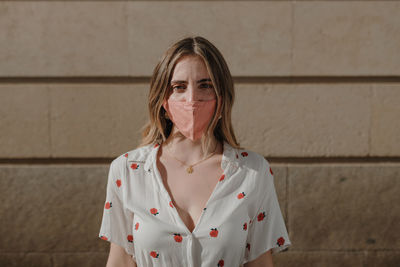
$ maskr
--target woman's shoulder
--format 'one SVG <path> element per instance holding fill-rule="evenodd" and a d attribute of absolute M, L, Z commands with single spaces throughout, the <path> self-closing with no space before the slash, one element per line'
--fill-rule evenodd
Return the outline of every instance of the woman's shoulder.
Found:
<path fill-rule="evenodd" d="M 112 160 L 111 164 L 114 165 L 122 167 L 125 166 L 126 163 L 130 161 L 139 162 L 144 162 L 153 148 L 154 148 L 155 144 L 147 144 L 149 145 L 140 146 L 120 154 Z"/>
<path fill-rule="evenodd" d="M 250 149 L 242 148 L 235 148 L 235 149 L 237 156 L 238 161 L 239 160 L 240 164 L 246 167 L 247 168 L 252 169 L 256 171 L 262 171 L 266 169 L 264 168 L 269 168 L 269 163 L 267 159 L 262 155 L 261 154 Z"/>

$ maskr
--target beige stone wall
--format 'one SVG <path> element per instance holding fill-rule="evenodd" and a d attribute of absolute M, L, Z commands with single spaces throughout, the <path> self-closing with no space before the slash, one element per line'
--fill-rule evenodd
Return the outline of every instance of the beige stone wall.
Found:
<path fill-rule="evenodd" d="M 275 266 L 400 266 L 400 84 L 400 1 L 278 1 L 0 1 L 0 8 L 0 212 L 0 266 L 105 266 L 109 245 L 97 237 L 102 215 L 108 165 L 114 157 L 135 147 L 139 140 L 141 127 L 147 119 L 145 102 L 152 70 L 166 47 L 182 36 L 201 35 L 213 42 L 225 56 L 235 80 L 237 100 L 233 108 L 234 126 L 241 145 L 265 156 L 272 163 L 279 200 L 293 246 L 274 257 Z"/>

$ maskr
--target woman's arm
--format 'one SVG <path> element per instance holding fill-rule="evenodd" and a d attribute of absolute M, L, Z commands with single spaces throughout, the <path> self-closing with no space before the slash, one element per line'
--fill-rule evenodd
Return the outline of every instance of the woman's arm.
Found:
<path fill-rule="evenodd" d="M 274 267 L 273 264 L 271 250 L 269 250 L 263 254 L 256 259 L 245 264 L 244 263 L 244 267 Z"/>
<path fill-rule="evenodd" d="M 137 267 L 136 263 L 135 262 L 130 255 L 126 253 L 125 249 L 120 246 L 116 244 L 111 242 L 109 256 L 107 262 L 106 267 Z"/>

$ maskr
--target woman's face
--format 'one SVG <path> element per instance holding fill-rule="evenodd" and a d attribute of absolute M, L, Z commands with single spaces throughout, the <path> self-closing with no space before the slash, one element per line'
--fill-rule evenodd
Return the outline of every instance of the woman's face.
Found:
<path fill-rule="evenodd" d="M 169 98 L 173 100 L 186 101 L 204 101 L 214 99 L 216 99 L 216 94 L 205 64 L 203 60 L 198 56 L 191 56 L 184 56 L 178 60 L 173 73 L 170 86 L 171 86 Z"/>

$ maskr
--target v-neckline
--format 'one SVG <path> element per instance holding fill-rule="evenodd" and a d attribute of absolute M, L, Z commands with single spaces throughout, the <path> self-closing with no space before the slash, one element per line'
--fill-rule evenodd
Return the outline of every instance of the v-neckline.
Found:
<path fill-rule="evenodd" d="M 160 173 L 157 166 L 158 157 L 159 149 L 162 145 L 159 145 L 154 152 L 155 153 L 153 162 L 153 166 L 154 174 L 156 178 L 160 185 L 160 190 L 163 190 L 162 194 L 163 194 L 168 197 L 168 202 L 171 202 L 172 200 L 171 196 L 167 190 L 163 181 Z M 197 231 L 204 215 L 205 210 L 203 208 L 197 222 L 196 221 L 195 226 L 191 232 L 181 217 L 177 209 L 174 204 L 174 206 L 173 211 L 175 216 L 179 222 L 185 230 L 187 234 L 192 235 L 196 233 Z M 220 182 L 218 181 L 214 187 L 204 207 L 207 208 L 209 204 L 213 198 L 216 193 L 216 192 L 219 187 Z M 225 174 L 224 164 L 222 164 L 222 161 L 224 158 L 226 146 L 223 142 L 223 150 L 221 162 L 221 168 L 223 170 L 223 174 Z M 227 167 L 225 164 L 225 168 Z M 218 177 L 215 178 L 218 179 Z"/>

